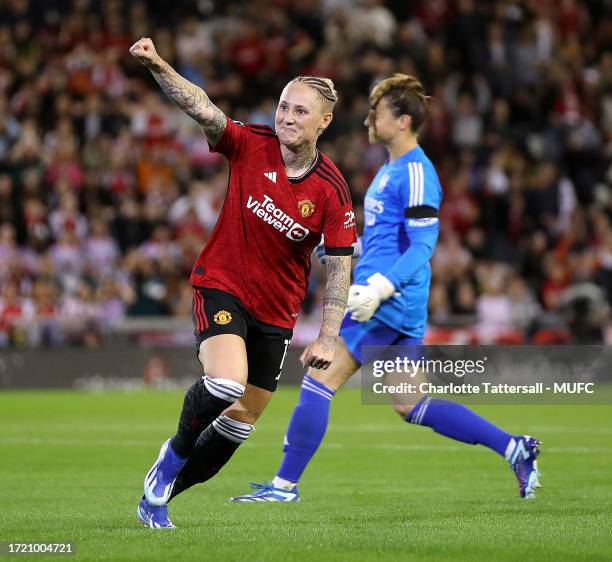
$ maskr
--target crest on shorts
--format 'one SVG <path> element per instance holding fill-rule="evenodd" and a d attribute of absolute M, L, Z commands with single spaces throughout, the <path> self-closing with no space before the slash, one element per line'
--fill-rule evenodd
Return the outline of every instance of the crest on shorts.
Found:
<path fill-rule="evenodd" d="M 308 218 L 314 213 L 315 209 L 315 205 L 312 201 L 308 200 L 302 200 L 298 202 L 298 207 L 303 218 Z"/>
<path fill-rule="evenodd" d="M 231 322 L 232 318 L 231 313 L 225 310 L 220 310 L 222 311 L 218 311 L 214 316 L 213 319 L 215 323 L 221 325 L 225 325 Z"/>

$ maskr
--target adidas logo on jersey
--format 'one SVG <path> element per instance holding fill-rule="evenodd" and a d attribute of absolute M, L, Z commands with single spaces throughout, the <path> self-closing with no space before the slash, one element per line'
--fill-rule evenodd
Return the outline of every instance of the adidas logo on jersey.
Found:
<path fill-rule="evenodd" d="M 265 171 L 264 176 L 274 183 L 276 183 L 277 177 L 277 172 L 266 172 Z"/>
<path fill-rule="evenodd" d="M 249 196 L 246 206 L 248 210 L 280 232 L 285 234 L 287 238 L 293 241 L 299 242 L 303 240 L 309 235 L 310 231 L 298 223 L 281 209 L 275 205 L 273 199 L 265 194 L 263 201 L 259 201 L 251 196 Z"/>

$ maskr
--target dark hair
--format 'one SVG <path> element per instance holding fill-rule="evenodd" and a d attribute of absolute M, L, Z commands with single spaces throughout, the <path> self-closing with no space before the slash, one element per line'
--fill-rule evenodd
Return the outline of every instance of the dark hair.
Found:
<path fill-rule="evenodd" d="M 423 86 L 419 80 L 415 77 L 398 73 L 382 81 L 373 88 L 370 94 L 370 107 L 373 111 L 384 96 L 395 118 L 405 114 L 410 115 L 412 119 L 411 128 L 413 133 L 418 134 L 426 119 L 427 115 L 429 97 L 425 94 Z"/>

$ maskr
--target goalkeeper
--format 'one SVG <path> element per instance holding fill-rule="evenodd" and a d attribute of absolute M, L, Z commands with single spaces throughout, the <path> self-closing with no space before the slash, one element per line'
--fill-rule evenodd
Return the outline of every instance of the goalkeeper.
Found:
<path fill-rule="evenodd" d="M 354 284 L 350 289 L 346 315 L 342 324 L 333 362 L 327 370 L 311 368 L 303 379 L 299 400 L 292 414 L 284 442 L 284 458 L 271 484 L 252 484 L 254 492 L 231 499 L 242 502 L 299 500 L 297 485 L 307 465 L 322 441 L 328 425 L 330 402 L 338 390 L 362 365 L 362 346 L 415 346 L 422 343 L 425 331 L 431 274 L 430 261 L 437 241 L 439 226 L 438 212 L 442 198 L 442 190 L 435 168 L 418 144 L 418 134 L 424 123 L 427 111 L 427 97 L 420 82 L 411 76 L 396 74 L 375 86 L 370 95 L 370 111 L 365 123 L 368 128 L 370 142 L 383 142 L 388 152 L 389 160 L 379 169 L 368 190 L 364 201 L 365 225 L 362 238 L 363 252 L 354 272 Z M 394 408 L 406 422 L 429 427 L 443 436 L 466 443 L 484 445 L 506 459 L 517 476 L 520 497 L 531 498 L 539 484 L 536 458 L 539 452 L 539 443 L 534 437 L 510 435 L 459 403 L 423 395 L 413 405 L 395 404 Z"/>

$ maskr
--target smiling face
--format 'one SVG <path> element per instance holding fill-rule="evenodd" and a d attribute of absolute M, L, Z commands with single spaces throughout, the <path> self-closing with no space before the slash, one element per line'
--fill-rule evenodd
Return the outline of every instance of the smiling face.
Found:
<path fill-rule="evenodd" d="M 275 127 L 280 143 L 291 149 L 310 143 L 315 143 L 320 134 L 329 124 L 332 118 L 332 114 L 324 111 L 323 103 L 319 100 L 318 93 L 308 85 L 301 83 L 290 83 L 284 89 L 280 97 L 275 119 Z"/>
<path fill-rule="evenodd" d="M 384 144 L 388 144 L 399 135 L 404 133 L 410 131 L 411 117 L 405 114 L 398 117 L 395 116 L 390 108 L 386 97 L 382 97 L 374 109 L 369 112 L 363 124 L 368 128 L 369 141 L 372 143 L 381 142 Z"/>

